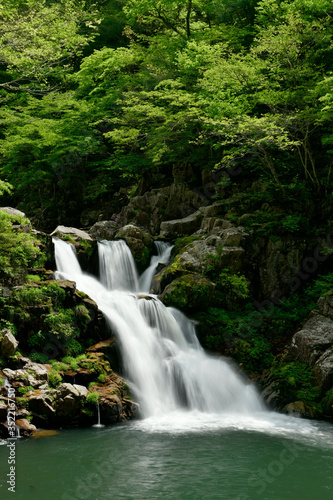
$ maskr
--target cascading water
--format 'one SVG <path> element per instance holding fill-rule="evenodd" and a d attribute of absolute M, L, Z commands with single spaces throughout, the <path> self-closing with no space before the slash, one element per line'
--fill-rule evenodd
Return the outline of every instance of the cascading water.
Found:
<path fill-rule="evenodd" d="M 157 255 L 152 256 L 150 264 L 148 268 L 142 274 L 139 279 L 139 288 L 141 292 L 145 293 L 149 293 L 152 280 L 156 270 L 159 264 L 167 264 L 169 261 L 171 253 L 173 246 L 168 243 L 160 241 L 155 241 L 155 245 L 157 250 Z"/>
<path fill-rule="evenodd" d="M 196 337 L 193 323 L 179 311 L 166 307 L 154 296 L 141 297 L 134 293 L 137 289 L 137 277 L 134 262 L 125 242 L 99 242 L 100 267 L 102 283 L 95 278 L 82 272 L 71 244 L 54 238 L 55 252 L 57 267 L 57 277 L 70 279 L 76 282 L 78 288 L 93 298 L 118 336 L 126 372 L 140 406 L 142 416 L 165 415 L 180 410 L 222 414 L 229 413 L 238 413 L 249 415 L 265 410 L 253 386 L 246 383 L 227 362 L 207 355 L 201 347 Z M 121 262 L 125 262 L 125 277 L 121 277 Z M 124 291 L 125 283 L 129 283 L 128 291 Z M 124 252 L 124 256 L 119 255 Z"/>

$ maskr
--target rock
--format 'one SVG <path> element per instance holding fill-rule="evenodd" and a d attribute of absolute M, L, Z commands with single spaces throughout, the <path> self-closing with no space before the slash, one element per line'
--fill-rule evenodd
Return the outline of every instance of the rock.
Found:
<path fill-rule="evenodd" d="M 122 403 L 118 395 L 114 394 L 111 394 L 107 396 L 102 396 L 99 401 L 100 408 L 101 420 L 106 424 L 110 424 L 118 422 L 122 420 Z"/>
<path fill-rule="evenodd" d="M 23 369 L 29 373 L 29 372 L 33 372 L 34 378 L 38 380 L 47 381 L 48 379 L 48 369 L 43 364 L 35 363 L 30 360 L 24 365 Z"/>
<path fill-rule="evenodd" d="M 289 292 L 300 281 L 296 276 L 302 262 L 306 248 L 306 244 L 304 240 L 297 240 L 289 237 L 280 239 L 276 241 L 264 238 L 256 238 L 251 245 L 251 254 L 247 254 L 250 265 L 255 270 L 259 277 L 259 286 L 263 297 L 268 298 L 274 297 L 278 291 Z"/>
<path fill-rule="evenodd" d="M 124 226 L 117 232 L 116 237 L 117 238 L 125 239 L 127 242 L 127 238 L 131 238 L 134 240 L 139 240 L 146 246 L 151 246 L 153 243 L 153 239 L 150 233 L 143 229 L 137 226 L 132 224 L 127 224 L 129 225 Z"/>
<path fill-rule="evenodd" d="M 90 236 L 96 239 L 104 239 L 109 240 L 113 239 L 118 231 L 118 229 L 116 226 L 115 222 L 111 220 L 110 221 L 106 220 L 107 221 L 101 221 L 97 222 L 92 226 L 88 232 Z"/>
<path fill-rule="evenodd" d="M 184 236 L 195 232 L 201 227 L 201 223 L 203 218 L 202 212 L 198 210 L 192 214 L 182 219 L 178 219 L 166 221 L 162 222 L 160 228 L 160 235 L 169 238 L 176 238 Z"/>
<path fill-rule="evenodd" d="M 89 234 L 85 231 L 76 228 L 59 225 L 51 234 L 51 236 L 62 237 L 66 235 L 68 235 L 72 236 L 74 240 L 84 240 L 93 241 L 93 240 Z"/>
<path fill-rule="evenodd" d="M 184 311 L 195 311 L 206 308 L 213 300 L 216 285 L 205 277 L 196 273 L 192 273 L 180 277 L 170 283 L 164 290 L 162 294 L 158 298 L 167 306 L 172 306 Z"/>
<path fill-rule="evenodd" d="M 325 394 L 327 390 L 331 389 L 333 386 L 333 347 L 329 348 L 318 360 L 315 364 L 313 371 L 313 374 L 321 394 Z"/>
<path fill-rule="evenodd" d="M 0 207 L 0 210 L 6 211 L 8 214 L 21 217 L 26 217 L 25 213 L 21 211 L 11 207 Z"/>
<path fill-rule="evenodd" d="M 313 413 L 310 408 L 305 406 L 305 404 L 301 401 L 296 401 L 291 403 L 290 403 L 285 406 L 282 411 L 287 414 L 296 417 L 312 418 L 314 417 Z"/>
<path fill-rule="evenodd" d="M 333 320 L 333 295 L 328 294 L 323 297 L 320 297 L 317 303 L 319 311 L 322 315 L 326 316 Z"/>
<path fill-rule="evenodd" d="M 86 398 L 88 391 L 85 386 L 74 385 L 67 383 L 62 383 L 58 388 L 55 393 L 55 399 L 54 406 L 56 410 L 57 417 L 68 419 L 73 418 L 79 415 L 82 405 Z"/>
<path fill-rule="evenodd" d="M 290 355 L 295 359 L 310 366 L 314 365 L 315 363 L 326 350 L 330 348 L 333 342 L 333 320 L 330 319 L 319 314 L 314 314 L 304 325 L 302 329 L 293 336 L 290 348 Z"/>
<path fill-rule="evenodd" d="M 189 189 L 185 183 L 175 183 L 171 185 L 160 189 L 155 189 L 141 196 L 137 196 L 132 199 L 128 206 L 123 208 L 121 212 L 121 216 L 125 223 L 131 222 L 146 228 L 153 234 L 159 234 L 161 222 L 166 220 L 179 219 L 186 217 L 208 203 L 208 199 L 199 192 Z"/>
<path fill-rule="evenodd" d="M 220 202 L 215 202 L 211 205 L 198 208 L 203 214 L 205 218 L 214 218 L 219 215 L 225 213 L 225 202 L 223 201 L 218 201 Z"/>
<path fill-rule="evenodd" d="M 26 419 L 20 419 L 15 421 L 16 426 L 19 427 L 21 436 L 30 436 L 36 432 L 37 432 L 37 430 L 36 426 L 32 424 Z"/>
<path fill-rule="evenodd" d="M 29 409 L 33 414 L 35 416 L 41 416 L 48 421 L 53 422 L 55 415 L 55 410 L 52 406 L 52 401 L 50 397 L 45 394 L 32 394 L 29 399 Z"/>
<path fill-rule="evenodd" d="M 2 372 L 9 381 L 10 381 L 16 378 L 17 374 L 17 371 L 12 370 L 8 368 L 6 368 L 2 370 Z"/>
<path fill-rule="evenodd" d="M 14 336 L 9 329 L 5 329 L 0 332 L 0 338 L 2 337 L 0 349 L 1 355 L 7 358 L 14 355 L 15 352 L 18 346 L 18 342 L 15 338 Z"/>
<path fill-rule="evenodd" d="M 119 230 L 116 234 L 116 238 L 123 239 L 125 240 L 132 253 L 140 273 L 149 265 L 151 255 L 153 248 L 153 239 L 150 233 L 132 224 L 128 224 Z"/>
<path fill-rule="evenodd" d="M 8 406 L 7 403 L 1 400 L 0 401 L 0 422 L 2 422 L 6 421 L 7 417 L 8 410 Z"/>

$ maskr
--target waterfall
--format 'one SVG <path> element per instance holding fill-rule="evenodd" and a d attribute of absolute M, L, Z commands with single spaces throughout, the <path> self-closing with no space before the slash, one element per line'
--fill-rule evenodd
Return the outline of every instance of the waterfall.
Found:
<path fill-rule="evenodd" d="M 93 427 L 98 428 L 103 428 L 104 426 L 104 424 L 101 424 L 100 413 L 100 408 L 99 401 L 97 401 L 97 411 L 98 419 L 97 424 L 94 424 Z"/>
<path fill-rule="evenodd" d="M 134 293 L 136 288 L 136 278 L 134 262 L 124 242 L 119 246 L 117 242 L 99 243 L 100 259 L 105 263 L 101 267 L 101 280 L 82 272 L 71 244 L 54 238 L 55 252 L 57 267 L 56 277 L 70 279 L 76 282 L 77 288 L 86 293 L 97 303 L 113 330 L 117 333 L 123 360 L 124 368 L 135 397 L 139 403 L 142 417 L 165 415 L 178 410 L 189 412 L 193 411 L 222 414 L 229 413 L 238 413 L 249 415 L 265 409 L 253 385 L 247 383 L 228 362 L 206 354 L 200 345 L 195 334 L 194 324 L 183 314 L 175 309 L 165 307 L 157 298 L 152 296 L 145 298 Z M 129 283 L 127 292 L 124 289 L 125 283 Z M 124 264 L 124 269 L 120 268 L 120 263 Z M 121 251 L 126 255 L 120 256 Z"/>
<path fill-rule="evenodd" d="M 124 240 L 112 241 L 108 241 L 104 240 L 98 243 L 100 274 L 100 278 L 103 285 L 109 290 L 119 290 L 138 291 L 138 277 L 136 267 L 130 250 Z"/>
<path fill-rule="evenodd" d="M 145 293 L 149 293 L 153 277 L 157 268 L 159 264 L 167 264 L 169 261 L 171 253 L 173 246 L 168 243 L 160 241 L 155 241 L 155 245 L 157 250 L 157 255 L 152 256 L 150 264 L 148 268 L 142 274 L 139 279 L 139 288 L 141 292 Z"/>

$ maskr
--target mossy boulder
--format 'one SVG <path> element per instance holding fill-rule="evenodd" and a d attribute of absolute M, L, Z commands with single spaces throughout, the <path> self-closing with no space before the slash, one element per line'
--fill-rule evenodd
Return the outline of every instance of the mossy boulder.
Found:
<path fill-rule="evenodd" d="M 215 288 L 215 284 L 202 275 L 195 273 L 190 273 L 174 280 L 167 286 L 159 297 L 165 305 L 175 307 L 186 312 L 193 312 L 208 307 L 214 298 Z"/>

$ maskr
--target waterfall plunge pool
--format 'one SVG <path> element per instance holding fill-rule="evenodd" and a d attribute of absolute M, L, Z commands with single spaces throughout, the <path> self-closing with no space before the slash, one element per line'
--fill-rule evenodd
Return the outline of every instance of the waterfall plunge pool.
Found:
<path fill-rule="evenodd" d="M 58 276 L 76 281 L 78 289 L 84 291 L 95 300 L 118 335 L 126 371 L 141 409 L 142 419 L 109 427 L 69 430 L 63 430 L 51 437 L 16 440 L 16 500 L 104 500 L 133 499 L 142 500 L 171 499 L 275 500 L 330 500 L 333 496 L 333 428 L 331 424 L 293 418 L 271 412 L 264 407 L 254 387 L 243 380 L 228 363 L 209 356 L 203 351 L 196 338 L 193 325 L 182 313 L 165 307 L 157 300 L 138 300 L 136 293 L 146 291 L 157 261 L 153 262 L 149 271 L 139 280 L 131 256 L 124 242 L 100 243 L 100 258 L 101 280 L 83 273 L 71 245 L 55 239 Z M 0 499 L 13 498 L 6 485 L 8 448 L 5 441 L 0 448 Z M 161 254 L 168 249 L 162 247 Z"/>

